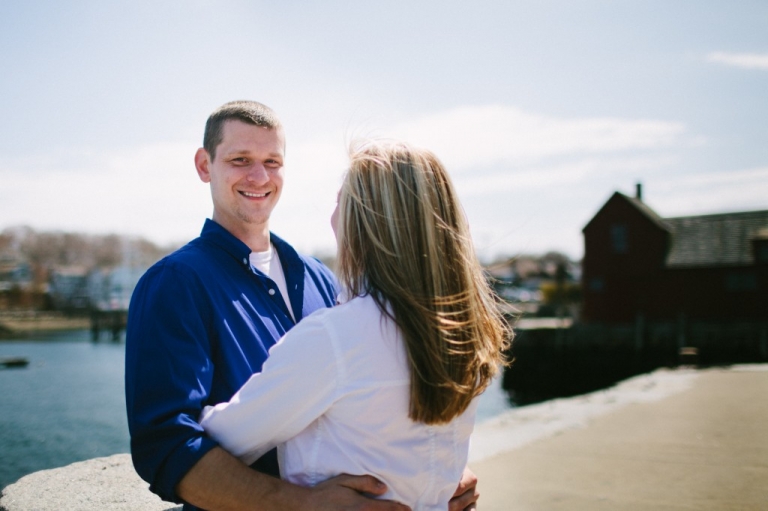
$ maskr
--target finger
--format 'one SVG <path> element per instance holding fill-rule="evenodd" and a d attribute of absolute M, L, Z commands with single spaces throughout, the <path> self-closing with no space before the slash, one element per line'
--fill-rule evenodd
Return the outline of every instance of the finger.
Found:
<path fill-rule="evenodd" d="M 478 480 L 477 476 L 468 468 L 465 468 L 463 472 L 457 489 L 455 495 L 457 496 L 465 493 L 469 490 L 477 486 Z"/>
<path fill-rule="evenodd" d="M 476 488 L 471 488 L 471 489 L 462 494 L 451 499 L 449 503 L 449 511 L 463 511 L 476 509 L 476 503 L 480 495 Z"/>
<path fill-rule="evenodd" d="M 333 479 L 338 479 L 338 484 L 356 491 L 360 493 L 365 493 L 376 496 L 383 495 L 387 490 L 387 486 L 382 482 L 374 477 L 369 475 L 359 476 L 355 476 L 343 474 Z"/>

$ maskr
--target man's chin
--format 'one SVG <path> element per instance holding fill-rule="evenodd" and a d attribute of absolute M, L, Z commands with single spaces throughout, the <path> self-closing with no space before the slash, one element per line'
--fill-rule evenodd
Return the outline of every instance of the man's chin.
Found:
<path fill-rule="evenodd" d="M 238 215 L 239 219 L 242 223 L 251 227 L 256 227 L 262 225 L 267 225 L 269 221 L 270 215 L 266 214 L 243 214 Z"/>

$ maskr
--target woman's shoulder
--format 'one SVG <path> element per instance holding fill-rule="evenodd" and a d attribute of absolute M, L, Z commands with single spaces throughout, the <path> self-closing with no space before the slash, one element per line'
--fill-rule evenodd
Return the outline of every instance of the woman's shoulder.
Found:
<path fill-rule="evenodd" d="M 387 316 L 383 314 L 375 300 L 370 295 L 353 297 L 331 308 L 327 308 L 313 312 L 296 326 L 304 331 L 322 329 L 329 338 L 342 350 L 352 349 L 351 345 L 355 345 L 355 349 L 365 344 L 378 343 L 383 339 L 390 339 L 395 340 L 397 336 L 394 324 Z"/>
<path fill-rule="evenodd" d="M 304 319 L 300 324 L 306 321 L 329 322 L 335 323 L 340 322 L 355 324 L 375 318 L 380 318 L 382 314 L 375 300 L 370 295 L 364 296 L 356 296 L 349 299 L 342 299 L 343 302 L 329 308 L 323 308 L 315 311 Z"/>

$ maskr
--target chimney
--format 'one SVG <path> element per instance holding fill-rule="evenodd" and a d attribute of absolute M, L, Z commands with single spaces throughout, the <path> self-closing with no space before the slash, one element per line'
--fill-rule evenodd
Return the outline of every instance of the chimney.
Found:
<path fill-rule="evenodd" d="M 642 201 L 642 183 L 637 183 L 636 186 L 636 199 Z"/>

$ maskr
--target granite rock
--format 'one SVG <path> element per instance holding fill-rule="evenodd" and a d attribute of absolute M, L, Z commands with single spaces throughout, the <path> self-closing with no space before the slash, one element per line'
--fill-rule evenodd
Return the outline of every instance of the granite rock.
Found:
<path fill-rule="evenodd" d="M 3 489 L 0 498 L 0 511 L 180 511 L 182 506 L 164 501 L 149 491 L 148 486 L 135 472 L 129 454 L 118 454 L 108 457 L 97 458 L 72 464 L 64 467 L 36 472 L 23 477 L 16 482 Z"/>

